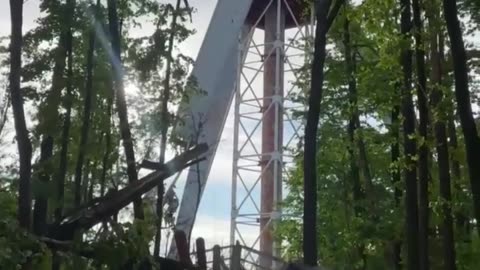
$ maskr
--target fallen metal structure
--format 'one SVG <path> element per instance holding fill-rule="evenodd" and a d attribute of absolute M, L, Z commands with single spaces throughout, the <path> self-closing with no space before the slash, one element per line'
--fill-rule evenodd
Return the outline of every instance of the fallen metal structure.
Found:
<path fill-rule="evenodd" d="M 162 165 L 154 166 L 150 163 L 150 168 L 155 170 L 155 171 L 117 191 L 109 193 L 102 197 L 95 199 L 65 215 L 56 223 L 49 225 L 48 232 L 48 237 L 55 240 L 62 241 L 71 241 L 74 237 L 75 233 L 81 231 L 87 231 L 97 224 L 106 221 L 132 202 L 139 197 L 158 186 L 164 180 L 178 172 L 202 160 L 202 155 L 208 151 L 208 147 L 205 143 L 195 146 Z"/>

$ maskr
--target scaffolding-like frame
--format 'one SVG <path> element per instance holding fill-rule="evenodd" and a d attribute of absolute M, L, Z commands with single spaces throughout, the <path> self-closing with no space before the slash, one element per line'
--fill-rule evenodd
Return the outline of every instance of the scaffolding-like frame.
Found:
<path fill-rule="evenodd" d="M 272 237 L 272 231 L 275 225 L 282 217 L 282 211 L 279 203 L 282 201 L 282 182 L 289 173 L 288 169 L 294 159 L 288 149 L 299 140 L 302 132 L 303 123 L 292 118 L 292 110 L 305 108 L 305 104 L 298 104 L 290 96 L 302 90 L 295 84 L 287 80 L 292 79 L 299 80 L 297 72 L 311 56 L 309 46 L 298 45 L 311 41 L 313 36 L 314 17 L 312 11 L 309 18 L 299 18 L 300 15 L 293 12 L 288 0 L 270 0 L 258 19 L 251 25 L 246 25 L 242 35 L 248 35 L 239 37 L 237 78 L 235 86 L 234 121 L 234 141 L 232 175 L 230 244 L 234 245 L 237 240 L 243 245 L 253 248 L 260 246 L 260 252 L 280 257 L 280 243 L 276 243 Z M 245 226 L 260 226 L 258 236 L 250 241 L 245 237 Z M 264 261 L 260 258 L 253 258 L 251 253 L 245 253 L 244 257 L 257 260 L 262 267 L 271 268 L 272 261 Z M 285 16 L 291 16 L 296 26 L 289 30 L 285 30 Z M 261 31 L 259 26 L 263 23 L 265 42 L 259 43 L 257 34 Z M 273 185 L 273 194 L 262 193 L 261 188 L 272 188 L 268 185 Z M 273 149 L 264 146 L 273 139 Z M 257 82 L 263 73 L 263 87 Z M 292 34 L 291 39 L 285 39 L 287 33 Z M 268 127 L 273 127 L 273 134 L 268 132 Z M 268 87 L 273 87 L 273 91 L 268 91 Z M 251 203 L 250 207 L 246 206 L 247 201 Z M 264 130 L 258 137 L 260 129 Z M 260 136 L 260 141 L 256 140 Z"/>

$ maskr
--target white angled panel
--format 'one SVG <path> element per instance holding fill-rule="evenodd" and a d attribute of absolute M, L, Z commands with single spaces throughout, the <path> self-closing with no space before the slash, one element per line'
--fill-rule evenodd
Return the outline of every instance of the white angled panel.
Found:
<path fill-rule="evenodd" d="M 176 127 L 176 133 L 186 140 L 191 143 L 207 143 L 210 149 L 207 159 L 190 168 L 188 174 L 184 191 L 177 218 L 176 229 L 183 230 L 188 236 L 191 232 L 200 200 L 202 195 L 221 135 L 232 99 L 237 72 L 237 53 L 238 39 L 242 31 L 252 0 L 219 0 L 216 7 L 198 56 L 192 73 L 196 78 L 199 88 L 206 93 L 191 97 L 189 102 L 181 107 L 182 120 L 184 125 Z M 171 257 L 175 251 L 171 248 Z"/>

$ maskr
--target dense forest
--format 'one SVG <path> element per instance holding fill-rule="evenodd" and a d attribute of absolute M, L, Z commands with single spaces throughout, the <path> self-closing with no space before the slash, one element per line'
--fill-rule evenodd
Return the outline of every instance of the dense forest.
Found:
<path fill-rule="evenodd" d="M 190 21 L 193 10 L 185 0 L 179 0 L 173 3 L 149 0 L 127 1 L 110 0 L 106 1 L 38 1 L 41 14 L 34 29 L 22 31 L 23 1 L 10 1 L 11 35 L 2 39 L 1 57 L 6 89 L 2 94 L 1 131 L 2 137 L 1 176 L 0 269 L 102 269 L 130 269 L 137 263 L 150 255 L 150 241 L 154 247 L 153 255 L 159 256 L 162 231 L 173 227 L 176 199 L 175 194 L 165 193 L 162 180 L 188 166 L 200 154 L 205 151 L 205 147 L 187 148 L 181 141 L 173 139 L 172 128 L 179 120 L 173 109 L 183 99 L 197 90 L 193 81 L 188 79 L 193 60 L 178 51 L 178 46 L 195 31 L 185 25 Z M 167 148 L 179 154 L 166 164 Z M 147 36 L 138 35 L 140 26 L 151 30 Z M 152 169 L 156 170 L 149 174 L 139 175 L 139 168 Z M 149 191 L 158 185 L 158 196 Z M 169 170 L 162 169 L 159 165 L 168 165 Z M 133 201 L 133 210 L 127 207 Z"/>
<path fill-rule="evenodd" d="M 277 237 L 283 240 L 286 258 L 304 257 L 304 262 L 313 265 L 318 263 L 330 269 L 478 269 L 479 263 L 480 177 L 479 96 L 480 76 L 480 1 L 430 0 L 408 0 L 324 1 L 320 0 L 316 2 L 316 27 L 313 65 L 300 70 L 300 78 L 308 78 L 297 83 L 309 94 L 299 97 L 309 104 L 309 111 L 299 114 L 306 119 L 304 146 L 298 149 L 297 165 L 287 181 L 289 192 L 284 202 L 284 211 L 292 214 L 304 212 L 303 220 L 285 219 L 277 231 Z"/>
<path fill-rule="evenodd" d="M 480 0 L 312 0 L 316 19 L 315 40 L 305 40 L 305 46 L 313 51 L 312 62 L 297 70 L 296 83 L 303 91 L 293 98 L 308 105 L 305 111 L 299 111 L 294 116 L 306 121 L 304 137 L 295 150 L 297 157 L 290 178 L 285 180 L 288 191 L 282 207 L 288 215 L 276 226 L 275 235 L 282 244 L 284 260 L 302 260 L 309 265 L 321 265 L 329 269 L 478 269 L 480 261 L 480 133 Z M 23 0 L 10 0 L 11 35 L 0 39 L 1 82 L 0 135 L 0 269 L 138 269 L 148 261 L 150 269 L 158 269 L 162 237 L 174 227 L 175 195 L 165 191 L 162 181 L 198 161 L 197 157 L 207 150 L 205 144 L 190 148 L 174 132 L 182 118 L 175 109 L 193 93 L 201 93 L 190 74 L 193 60 L 183 54 L 178 47 L 195 32 L 190 22 L 195 14 L 187 0 L 39 0 L 41 14 L 34 29 L 23 30 Z M 167 163 L 167 149 L 178 155 Z M 145 27 L 153 29 L 148 36 L 139 35 Z M 140 168 L 155 169 L 150 174 L 141 175 Z M 303 219 L 286 218 L 303 212 Z"/>

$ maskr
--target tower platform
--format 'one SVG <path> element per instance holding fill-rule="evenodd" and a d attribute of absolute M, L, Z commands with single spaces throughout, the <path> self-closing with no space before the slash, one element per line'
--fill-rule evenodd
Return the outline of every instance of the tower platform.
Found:
<path fill-rule="evenodd" d="M 309 9 L 307 8 L 309 4 L 306 0 L 286 0 L 282 2 L 286 12 L 285 25 L 285 29 L 289 29 L 297 27 L 297 25 L 302 25 L 309 22 L 310 18 Z M 247 16 L 246 23 L 253 25 L 260 29 L 265 30 L 265 25 L 264 18 L 263 14 L 271 2 L 270 0 L 254 0 Z"/>

